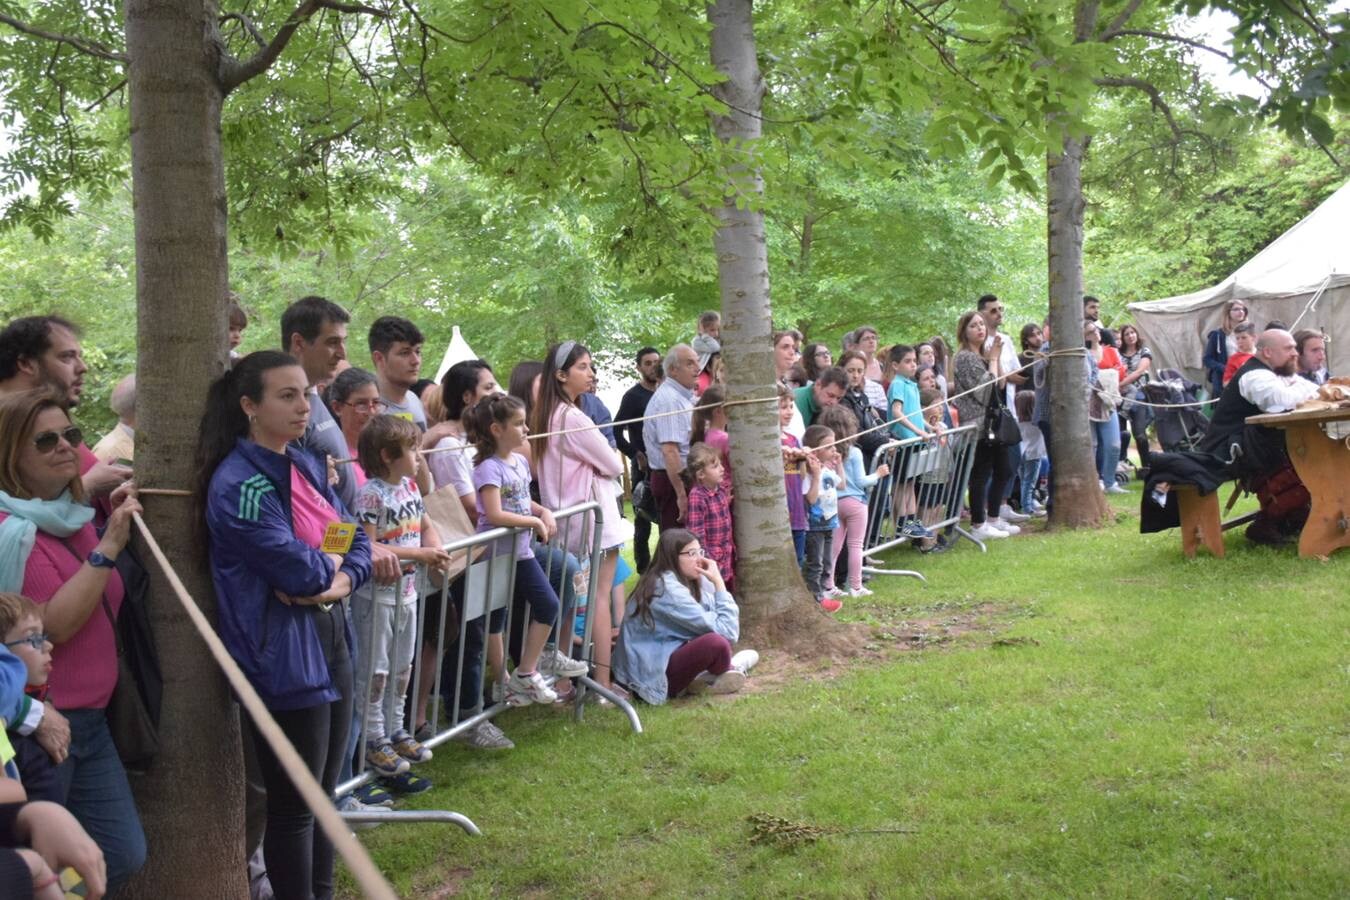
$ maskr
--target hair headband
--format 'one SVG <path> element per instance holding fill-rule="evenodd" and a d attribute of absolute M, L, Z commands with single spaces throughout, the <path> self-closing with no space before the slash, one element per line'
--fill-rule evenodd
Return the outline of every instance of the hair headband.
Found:
<path fill-rule="evenodd" d="M 565 361 L 576 346 L 577 342 L 572 340 L 568 340 L 559 345 L 555 353 L 554 361 L 555 369 L 561 370 Z"/>

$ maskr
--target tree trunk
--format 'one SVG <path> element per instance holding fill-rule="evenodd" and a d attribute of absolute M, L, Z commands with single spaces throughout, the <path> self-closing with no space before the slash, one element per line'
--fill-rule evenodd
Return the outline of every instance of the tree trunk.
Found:
<path fill-rule="evenodd" d="M 220 129 L 223 94 L 217 79 L 216 5 L 208 0 L 172 3 L 126 0 L 126 20 L 138 306 L 137 426 L 136 475 L 143 487 L 191 488 L 198 423 L 209 382 L 221 373 L 227 344 L 225 298 L 227 288 L 226 209 Z M 125 893 L 135 897 L 247 896 L 243 849 L 243 782 L 238 718 L 221 676 L 157 566 L 144 554 L 152 579 L 150 611 L 164 678 L 160 755 L 147 776 L 135 780 L 136 793 L 149 845 L 147 866 Z M 214 595 L 200 548 L 194 542 L 192 501 L 176 497 L 147 497 L 145 519 L 189 590 L 214 622 Z"/>
<path fill-rule="evenodd" d="M 1106 518 L 1108 509 L 1095 466 L 1087 410 L 1087 385 L 1082 358 L 1075 356 L 1059 356 L 1049 359 L 1052 497 L 1051 526 L 1099 527 Z M 1082 269 L 1083 227 L 1083 201 L 1081 171 L 1085 142 L 1081 138 L 1065 135 L 1061 153 L 1049 153 L 1047 176 L 1048 266 L 1051 339 L 1053 349 L 1083 348 Z"/>
<path fill-rule="evenodd" d="M 722 206 L 715 211 L 719 223 L 714 236 L 721 296 L 723 352 L 728 372 L 728 400 L 773 397 L 776 392 L 768 266 L 763 214 L 757 207 L 764 188 L 755 157 L 761 126 L 759 117 L 764 89 L 757 62 L 751 0 L 718 0 L 708 5 L 712 64 L 728 79 L 713 89 L 730 110 L 712 121 L 725 152 L 727 192 Z M 776 404 L 758 403 L 730 408 L 729 427 L 735 486 L 735 537 L 738 553 L 737 582 L 743 617 L 749 625 L 764 624 L 793 610 L 813 607 L 796 563 L 787 513 Z"/>

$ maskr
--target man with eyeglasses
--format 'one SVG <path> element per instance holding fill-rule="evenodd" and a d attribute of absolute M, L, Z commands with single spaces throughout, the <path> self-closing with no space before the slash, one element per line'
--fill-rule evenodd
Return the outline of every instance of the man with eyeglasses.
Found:
<path fill-rule="evenodd" d="M 78 325 L 56 315 L 22 317 L 11 321 L 0 333 L 0 395 L 29 390 L 48 389 L 59 395 L 67 409 L 77 406 L 83 394 L 83 378 L 89 367 L 84 363 Z M 81 478 L 86 494 L 93 499 L 105 497 L 133 475 L 131 468 L 114 462 L 102 463 L 82 441 L 75 446 L 80 458 Z"/>

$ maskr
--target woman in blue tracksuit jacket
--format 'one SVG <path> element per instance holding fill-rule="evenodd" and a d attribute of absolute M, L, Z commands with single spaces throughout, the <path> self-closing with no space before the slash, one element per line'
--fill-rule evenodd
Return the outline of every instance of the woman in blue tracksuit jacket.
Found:
<path fill-rule="evenodd" d="M 198 499 L 205 546 L 218 601 L 218 626 L 222 640 L 291 742 L 328 793 L 335 788 L 352 716 L 352 631 L 343 600 L 370 576 L 370 546 L 359 527 L 346 553 L 324 553 L 320 548 L 325 525 L 348 517 L 326 478 L 325 464 L 290 444 L 304 433 L 311 401 L 305 373 L 292 356 L 271 350 L 247 355 L 210 387 L 198 447 Z M 277 900 L 307 900 L 332 897 L 334 850 L 271 750 L 249 723 L 266 789 L 268 814 L 263 848 L 269 876 Z"/>

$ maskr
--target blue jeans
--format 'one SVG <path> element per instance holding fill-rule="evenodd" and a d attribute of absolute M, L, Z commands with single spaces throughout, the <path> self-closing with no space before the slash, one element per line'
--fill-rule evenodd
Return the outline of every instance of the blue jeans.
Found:
<path fill-rule="evenodd" d="M 107 868 L 108 885 L 111 890 L 123 883 L 142 867 L 146 858 L 146 842 L 127 777 L 111 737 L 104 709 L 69 709 L 60 711 L 69 720 L 71 732 L 69 756 L 56 771 L 65 805 L 103 852 Z"/>
<path fill-rule="evenodd" d="M 792 530 L 792 534 L 794 549 L 799 567 L 804 561 L 806 545 L 806 536 L 807 532 L 804 530 Z"/>
<path fill-rule="evenodd" d="M 1021 462 L 1019 469 L 1020 491 L 1020 506 L 1022 514 L 1028 514 L 1034 502 L 1034 490 L 1039 481 L 1042 459 L 1024 459 Z"/>
<path fill-rule="evenodd" d="M 1109 419 L 1103 422 L 1090 421 L 1096 444 L 1095 459 L 1099 476 L 1108 488 L 1115 483 L 1115 473 L 1120 454 L 1120 428 L 1117 414 L 1113 410 Z"/>

